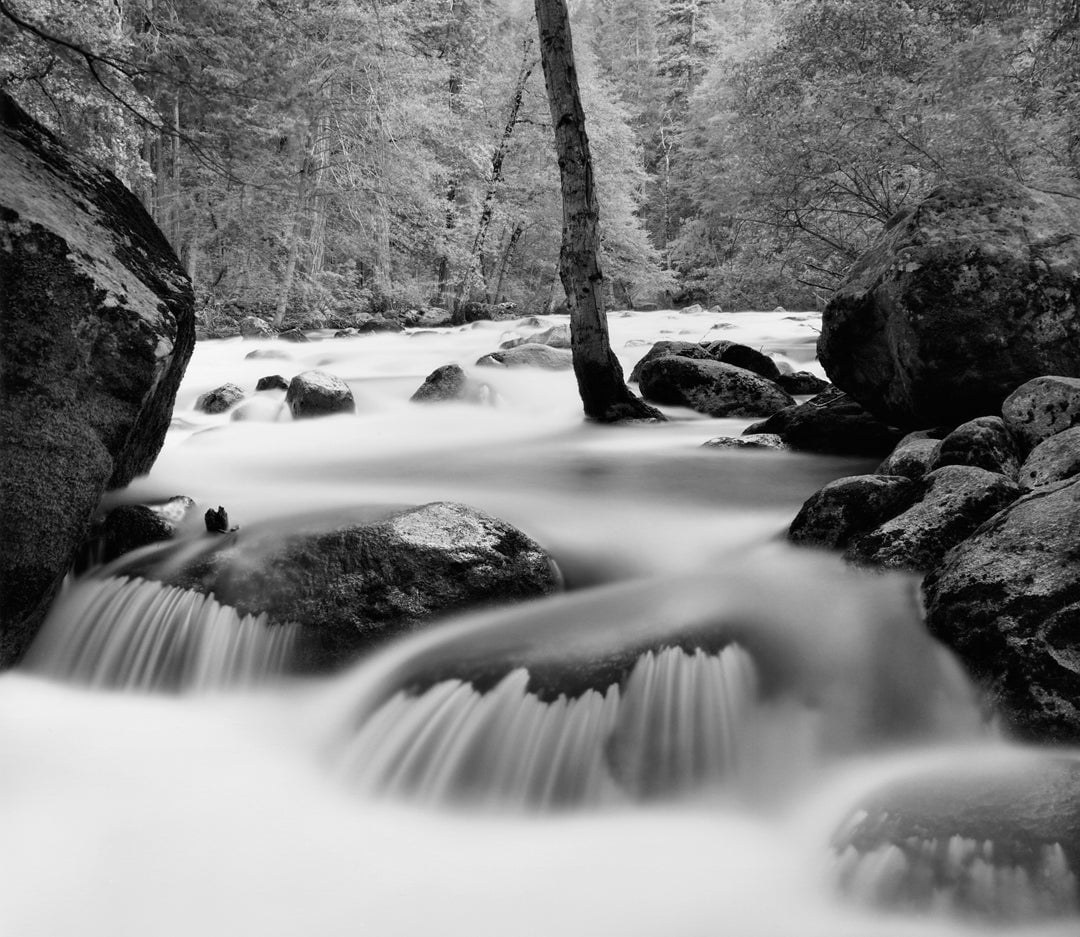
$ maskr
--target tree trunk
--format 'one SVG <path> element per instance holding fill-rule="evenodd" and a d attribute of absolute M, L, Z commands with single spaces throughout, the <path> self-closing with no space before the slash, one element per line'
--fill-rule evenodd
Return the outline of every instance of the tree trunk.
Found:
<path fill-rule="evenodd" d="M 501 298 L 505 277 L 513 254 L 523 232 L 523 226 L 519 223 L 514 227 L 507 244 L 503 252 L 498 272 L 493 301 L 498 304 Z"/>
<path fill-rule="evenodd" d="M 574 61 L 568 13 L 565 0 L 535 0 L 542 58 L 561 177 L 563 208 L 563 238 L 560 256 L 560 273 L 570 309 L 573 364 L 586 417 L 605 423 L 628 419 L 664 419 L 661 413 L 631 394 L 625 383 L 620 364 L 611 350 L 603 299 L 603 276 L 599 266 L 599 217 L 590 156 Z"/>

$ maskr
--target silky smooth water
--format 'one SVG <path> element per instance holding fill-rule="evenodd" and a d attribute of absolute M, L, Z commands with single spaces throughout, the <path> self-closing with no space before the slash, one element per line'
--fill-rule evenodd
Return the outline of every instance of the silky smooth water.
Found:
<path fill-rule="evenodd" d="M 966 875 L 964 888 L 992 892 L 975 918 L 957 889 L 881 910 L 879 898 L 913 879 L 893 853 L 854 855 L 831 849 L 832 837 L 864 792 L 922 766 L 1026 757 L 994 737 L 959 666 L 921 630 L 912 578 L 856 574 L 830 558 L 787 548 L 780 535 L 805 497 L 831 478 L 872 469 L 872 462 L 791 453 L 702 450 L 705 439 L 742 432 L 748 420 L 713 420 L 668 407 L 669 424 L 602 427 L 582 422 L 572 373 L 472 368 L 501 341 L 550 326 L 522 321 L 297 344 L 237 340 L 200 343 L 181 389 L 171 432 L 154 470 L 111 502 L 191 496 L 202 509 L 223 505 L 240 529 L 291 530 L 313 518 L 374 516 L 391 506 L 457 499 L 505 518 L 543 544 L 561 566 L 570 592 L 521 606 L 456 616 L 389 645 L 336 677 L 302 681 L 275 677 L 287 663 L 289 635 L 207 601 L 96 569 L 68 587 L 22 673 L 0 676 L 0 934 L 25 935 L 403 935 L 743 935 L 773 937 L 977 934 L 1000 916 L 1004 934 L 1075 934 L 1073 872 L 1051 845 L 1035 884 L 987 862 L 984 844 L 933 845 Z M 627 371 L 655 339 L 733 338 L 814 370 L 815 315 L 636 313 L 611 317 L 612 342 Z M 210 417 L 192 409 L 198 395 L 229 380 L 251 391 L 260 376 L 315 367 L 346 378 L 357 396 L 357 414 L 292 422 L 279 392 L 262 392 L 229 413 Z M 490 404 L 415 405 L 407 400 L 428 372 L 452 361 L 491 385 Z M 252 350 L 280 350 L 286 359 L 248 359 Z M 199 518 L 183 534 L 198 549 Z"/>

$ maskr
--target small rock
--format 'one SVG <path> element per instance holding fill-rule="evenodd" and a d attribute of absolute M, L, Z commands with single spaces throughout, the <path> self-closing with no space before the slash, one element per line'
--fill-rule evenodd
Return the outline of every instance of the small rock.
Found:
<path fill-rule="evenodd" d="M 279 333 L 278 340 L 295 343 L 307 343 L 312 340 L 303 332 L 294 328 Z"/>
<path fill-rule="evenodd" d="M 900 475 L 916 480 L 922 478 L 930 469 L 931 463 L 937 454 L 940 440 L 932 436 L 929 431 L 917 431 L 904 436 L 891 453 L 876 470 L 876 474 L 887 475 Z"/>
<path fill-rule="evenodd" d="M 1039 444 L 1031 451 L 1018 473 L 1019 484 L 1026 489 L 1034 489 L 1072 477 L 1080 472 L 1080 426 L 1069 429 L 1050 437 Z"/>
<path fill-rule="evenodd" d="M 205 526 L 208 533 L 221 534 L 230 532 L 228 513 L 220 505 L 216 510 L 211 508 L 207 510 L 204 516 Z"/>
<path fill-rule="evenodd" d="M 874 528 L 908 508 L 917 496 L 917 488 L 911 480 L 900 476 L 874 475 L 859 475 L 838 479 L 826 485 L 806 501 L 789 527 L 788 537 L 793 543 L 835 549 L 844 549 L 852 538 Z"/>
<path fill-rule="evenodd" d="M 455 364 L 449 364 L 437 369 L 427 376 L 424 383 L 409 399 L 413 402 L 431 402 L 462 401 L 480 403 L 493 402 L 495 394 L 489 385 L 470 380 L 461 367 Z"/>
<path fill-rule="evenodd" d="M 1002 406 L 1002 415 L 1006 424 L 1021 442 L 1025 450 L 1029 450 L 1051 436 L 1070 428 L 1080 422 L 1080 378 L 1053 376 L 1041 376 L 1028 381 L 1020 386 L 1007 397 Z"/>
<path fill-rule="evenodd" d="M 383 318 L 373 318 L 355 327 L 359 334 L 374 333 L 394 333 L 403 331 L 403 327 L 400 322 L 391 319 Z"/>
<path fill-rule="evenodd" d="M 703 443 L 703 447 L 723 449 L 761 449 L 784 450 L 789 448 L 778 435 L 772 434 L 757 434 L 753 435 L 737 437 L 723 436 L 714 438 Z"/>
<path fill-rule="evenodd" d="M 358 336 L 360 333 L 356 327 L 348 327 L 346 328 L 337 330 L 334 334 L 333 338 L 350 338 Z"/>
<path fill-rule="evenodd" d="M 256 349 L 245 355 L 245 359 L 268 359 L 291 360 L 291 356 L 288 352 L 278 349 Z"/>
<path fill-rule="evenodd" d="M 263 319 L 257 316 L 247 316 L 240 321 L 239 326 L 240 335 L 246 338 L 271 338 L 276 334 L 271 325 Z"/>
<path fill-rule="evenodd" d="M 224 412 L 244 398 L 244 392 L 235 384 L 227 383 L 198 397 L 195 404 L 196 410 L 210 414 L 219 414 Z"/>
<path fill-rule="evenodd" d="M 309 370 L 296 375 L 289 384 L 286 396 L 286 403 L 289 407 L 294 419 L 315 417 L 341 413 L 355 413 L 355 401 L 351 390 L 345 382 L 336 376 L 317 370 Z"/>
<path fill-rule="evenodd" d="M 288 390 L 289 383 L 281 374 L 274 374 L 265 376 L 259 379 L 255 388 L 257 392 L 269 390 Z"/>
<path fill-rule="evenodd" d="M 500 345 L 500 349 L 507 349 L 531 343 L 545 345 L 556 348 L 571 349 L 571 339 L 570 328 L 568 324 L 559 324 L 532 336 L 513 339 L 504 342 Z"/>

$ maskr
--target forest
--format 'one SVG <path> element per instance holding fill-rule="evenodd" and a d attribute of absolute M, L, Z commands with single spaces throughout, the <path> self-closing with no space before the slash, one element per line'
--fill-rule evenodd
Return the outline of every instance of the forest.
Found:
<path fill-rule="evenodd" d="M 333 326 L 353 312 L 510 301 L 521 312 L 549 311 L 563 303 L 557 268 L 561 223 L 558 177 L 531 2 L 511 0 L 0 0 L 0 87 L 55 133 L 114 172 L 140 199 L 168 238 L 195 285 L 202 327 L 254 313 L 281 325 Z M 820 308 L 850 265 L 898 211 L 914 204 L 938 183 L 980 171 L 1045 185 L 1080 174 L 1080 2 L 1074 0 L 577 0 L 571 4 L 577 62 L 599 192 L 608 304 L 636 309 L 697 303 L 729 309 Z"/>

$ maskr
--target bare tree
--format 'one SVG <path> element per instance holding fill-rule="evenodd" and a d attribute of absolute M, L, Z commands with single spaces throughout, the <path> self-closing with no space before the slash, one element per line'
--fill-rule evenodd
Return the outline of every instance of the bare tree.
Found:
<path fill-rule="evenodd" d="M 541 54 L 560 170 L 563 207 L 563 236 L 560 257 L 560 274 L 570 310 L 573 360 L 579 391 L 587 418 L 603 422 L 637 419 L 664 419 L 661 413 L 633 395 L 626 386 L 621 366 L 611 350 L 604 304 L 603 276 L 599 264 L 599 215 L 589 149 L 574 60 L 568 12 L 565 0 L 535 0 Z"/>

